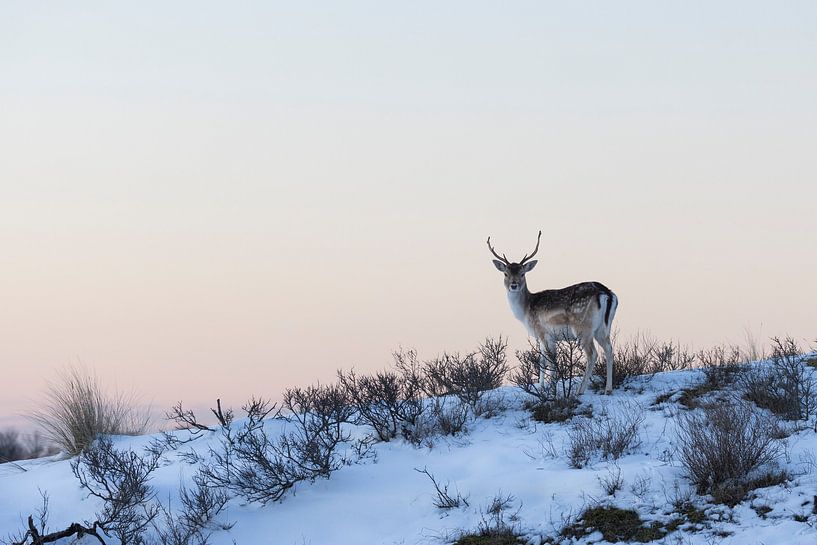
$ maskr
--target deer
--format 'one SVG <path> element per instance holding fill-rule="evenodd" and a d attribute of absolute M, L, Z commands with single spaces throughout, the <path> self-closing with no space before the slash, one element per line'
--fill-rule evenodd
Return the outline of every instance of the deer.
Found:
<path fill-rule="evenodd" d="M 551 371 L 551 389 L 555 391 L 554 374 L 556 367 L 556 343 L 561 340 L 577 340 L 586 356 L 586 369 L 578 392 L 579 396 L 585 392 L 597 360 L 597 352 L 594 341 L 598 343 L 604 351 L 606 366 L 606 381 L 605 394 L 612 394 L 613 366 L 613 350 L 611 338 L 611 325 L 618 306 L 618 298 L 609 288 L 598 282 L 583 282 L 559 289 L 552 289 L 535 292 L 529 291 L 525 276 L 537 265 L 537 260 L 532 260 L 538 251 L 542 233 L 540 229 L 533 253 L 524 256 L 519 262 L 510 262 L 505 254 L 499 255 L 491 244 L 489 235 L 487 242 L 488 248 L 496 259 L 492 260 L 495 267 L 504 274 L 504 284 L 513 315 L 522 322 L 530 336 L 538 342 L 541 355 L 539 363 L 539 386 L 544 392 L 546 367 Z"/>

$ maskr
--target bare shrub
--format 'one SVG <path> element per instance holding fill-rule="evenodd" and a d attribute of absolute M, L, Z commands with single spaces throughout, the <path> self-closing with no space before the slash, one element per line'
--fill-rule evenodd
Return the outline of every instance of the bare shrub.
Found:
<path fill-rule="evenodd" d="M 613 382 L 614 388 L 620 386 L 630 378 L 638 376 L 651 376 L 660 372 L 673 371 L 691 368 L 696 358 L 689 350 L 672 340 L 666 342 L 660 341 L 645 333 L 640 333 L 626 341 L 615 343 L 615 350 L 613 370 Z M 606 370 L 602 366 L 603 362 L 601 357 L 595 371 L 599 374 L 603 374 Z"/>
<path fill-rule="evenodd" d="M 0 463 L 10 462 L 29 458 L 29 451 L 23 443 L 17 430 L 6 430 L 0 432 Z"/>
<path fill-rule="evenodd" d="M 500 492 L 482 509 L 481 518 L 476 531 L 464 532 L 460 533 L 454 545 L 470 545 L 475 544 L 498 545 L 515 545 L 524 543 L 520 536 L 519 523 L 519 512 L 522 506 L 511 512 L 517 499 L 511 495 L 504 495 Z"/>
<path fill-rule="evenodd" d="M 519 362 L 510 377 L 511 382 L 528 394 L 533 397 L 537 404 L 546 404 L 560 398 L 564 399 L 573 397 L 578 389 L 578 385 L 574 379 L 583 376 L 586 366 L 586 362 L 583 351 L 577 340 L 569 337 L 564 337 L 556 345 L 556 350 L 553 363 L 546 370 L 549 375 L 547 384 L 543 387 L 539 384 L 540 367 L 546 364 L 547 359 L 544 350 L 535 343 L 531 343 L 528 351 L 517 351 L 516 356 Z"/>
<path fill-rule="evenodd" d="M 280 500 L 296 483 L 304 481 L 311 482 L 318 478 L 327 478 L 344 463 L 336 448 L 349 438 L 342 425 L 350 418 L 352 410 L 346 402 L 345 391 L 337 386 L 316 386 L 303 389 L 289 389 L 284 396 L 284 406 L 290 413 L 285 417 L 275 416 L 286 423 L 283 433 L 271 439 L 265 429 L 265 420 L 276 408 L 264 400 L 253 399 L 242 408 L 247 416 L 241 425 L 230 424 L 221 428 L 222 437 L 218 446 L 209 448 L 209 459 L 202 464 L 201 475 L 208 486 L 222 487 L 252 502 L 265 503 Z"/>
<path fill-rule="evenodd" d="M 739 347 L 733 346 L 716 346 L 706 350 L 699 351 L 697 356 L 699 361 L 699 365 L 703 368 L 706 380 L 705 384 L 708 390 L 722 388 L 733 383 L 744 368 L 747 359 L 744 355 Z"/>
<path fill-rule="evenodd" d="M 344 431 L 343 425 L 350 421 L 353 411 L 348 402 L 344 388 L 332 385 L 318 385 L 305 388 L 292 388 L 285 391 L 283 398 L 283 405 L 289 412 L 288 419 L 295 424 L 294 431 L 284 434 L 278 443 L 287 457 L 300 465 L 310 481 L 319 476 L 328 478 L 331 472 L 340 467 L 342 461 L 336 451 L 339 444 L 349 439 L 348 433 Z"/>
<path fill-rule="evenodd" d="M 434 501 L 434 506 L 439 509 L 450 509 L 469 506 L 469 502 L 467 501 L 467 497 L 463 497 L 458 490 L 452 494 L 449 490 L 449 484 L 447 483 L 441 486 L 433 475 L 425 468 L 421 469 L 415 468 L 415 471 L 425 475 L 431 480 L 436 492 L 436 497 Z"/>
<path fill-rule="evenodd" d="M 436 428 L 441 435 L 450 436 L 458 435 L 466 430 L 466 425 L 468 421 L 468 410 L 466 405 L 460 401 L 449 403 L 436 399 L 432 403 L 431 414 L 433 417 Z"/>
<path fill-rule="evenodd" d="M 695 357 L 687 348 L 674 341 L 670 340 L 665 342 L 658 343 L 655 352 L 655 363 L 653 367 L 654 372 L 664 372 L 688 369 L 694 365 Z"/>
<path fill-rule="evenodd" d="M 804 420 L 810 418 L 817 411 L 817 387 L 812 377 L 812 373 L 801 360 L 802 351 L 792 338 L 772 338 L 772 354 L 769 361 L 754 366 L 741 375 L 739 382 L 746 398 L 760 407 L 765 408 L 787 420 Z"/>
<path fill-rule="evenodd" d="M 356 423 L 368 425 L 372 428 L 379 440 L 388 442 L 404 430 L 413 428 L 424 409 L 422 384 L 415 374 L 413 368 L 397 369 L 401 372 L 380 371 L 370 375 L 357 375 L 353 370 L 348 372 L 338 371 L 339 382 L 355 411 Z"/>
<path fill-rule="evenodd" d="M 478 526 L 478 536 L 492 538 L 500 543 L 510 543 L 519 542 L 518 538 L 519 532 L 518 523 L 519 519 L 518 515 L 521 505 L 514 511 L 512 511 L 517 500 L 513 495 L 498 492 L 491 500 L 481 515 L 481 520 Z"/>
<path fill-rule="evenodd" d="M 71 467 L 81 486 L 90 495 L 102 501 L 102 507 L 96 514 L 94 521 L 76 522 L 59 531 L 47 531 L 49 497 L 43 493 L 43 506 L 36 515 L 38 522 L 34 521 L 34 514 L 28 517 L 26 531 L 10 541 L 14 545 L 41 545 L 76 536 L 76 540 L 81 541 L 83 536 L 91 536 L 104 545 L 107 539 L 114 538 L 121 544 L 206 545 L 212 530 L 230 528 L 229 524 L 215 525 L 214 518 L 222 511 L 228 500 L 227 496 L 223 491 L 208 487 L 200 474 L 193 478 L 195 487 L 180 487 L 179 497 L 182 509 L 177 512 L 155 501 L 155 493 L 149 482 L 162 454 L 151 451 L 141 454 L 131 450 L 116 450 L 109 436 L 102 436 L 72 461 Z"/>
<path fill-rule="evenodd" d="M 599 476 L 598 479 L 601 486 L 605 493 L 609 496 L 614 496 L 615 493 L 623 489 L 624 480 L 621 475 L 621 469 L 616 466 L 609 468 L 607 475 Z"/>
<path fill-rule="evenodd" d="M 412 428 L 404 428 L 403 438 L 409 442 L 417 446 L 423 445 L 429 447 L 433 446 L 435 437 L 444 436 L 455 436 L 466 431 L 470 413 L 467 405 L 454 396 L 429 398 L 426 409 L 416 421 Z"/>
<path fill-rule="evenodd" d="M 149 423 L 149 417 L 136 410 L 134 396 L 116 392 L 108 393 L 94 374 L 73 366 L 62 373 L 58 382 L 50 384 L 44 396 L 44 407 L 30 417 L 41 429 L 47 439 L 69 454 L 76 455 L 86 448 L 100 435 L 135 435 L 144 433 Z"/>
<path fill-rule="evenodd" d="M 506 357 L 507 340 L 501 337 L 497 339 L 487 338 L 477 351 L 465 355 L 445 353 L 441 356 L 424 364 L 426 380 L 425 392 L 431 396 L 454 395 L 469 406 L 476 415 L 482 414 L 484 406 L 481 402 L 485 393 L 501 386 L 508 369 Z"/>
<path fill-rule="evenodd" d="M 115 537 L 122 543 L 141 543 L 148 526 L 159 513 L 158 507 L 152 503 L 154 492 L 149 483 L 152 474 L 159 465 L 159 456 L 153 455 L 141 456 L 132 450 L 122 451 L 115 449 L 110 437 L 102 436 L 72 461 L 71 467 L 80 484 L 90 495 L 103 501 L 103 507 L 96 515 L 95 529 L 101 529 L 106 535 Z"/>
<path fill-rule="evenodd" d="M 229 498 L 224 491 L 207 486 L 206 480 L 198 473 L 193 479 L 195 485 L 191 488 L 181 486 L 179 492 L 179 498 L 182 508 L 179 512 L 174 511 L 168 502 L 167 506 L 159 504 L 160 516 L 153 520 L 152 524 L 153 528 L 154 540 L 163 545 L 207 545 L 212 532 L 216 530 L 225 530 L 231 528 L 233 524 L 224 524 L 216 525 L 214 521 L 223 510 Z"/>
<path fill-rule="evenodd" d="M 630 492 L 643 501 L 646 499 L 652 488 L 652 480 L 650 476 L 646 474 L 641 474 L 634 479 L 630 487 Z"/>
<path fill-rule="evenodd" d="M 0 431 L 0 464 L 14 461 L 31 459 L 50 455 L 57 452 L 55 447 L 44 442 L 39 432 L 35 432 L 30 434 L 21 434 L 15 430 L 9 429 L 10 430 Z"/>
<path fill-rule="evenodd" d="M 50 499 L 47 494 L 40 491 L 42 503 L 36 514 L 36 523 L 34 515 L 28 515 L 27 520 L 27 525 L 24 531 L 14 536 L 9 536 L 8 540 L 1 541 L 13 545 L 42 545 L 55 542 L 74 536 L 82 537 L 87 535 L 95 537 L 100 543 L 105 544 L 97 523 L 90 523 L 82 524 L 74 522 L 61 531 L 52 531 L 48 530 L 49 508 Z"/>
<path fill-rule="evenodd" d="M 781 441 L 777 437 L 777 422 L 771 417 L 755 411 L 745 402 L 734 400 L 730 402 L 709 405 L 681 416 L 678 429 L 681 461 L 691 481 L 701 493 L 711 492 L 732 482 L 746 482 L 754 471 L 777 460 L 782 451 Z"/>
<path fill-rule="evenodd" d="M 640 444 L 639 432 L 644 419 L 643 409 L 638 405 L 634 403 L 620 406 L 613 412 L 607 410 L 590 418 L 580 418 L 575 420 L 568 431 L 567 453 L 570 465 L 575 468 L 581 468 L 587 465 L 592 458 L 597 455 L 604 459 L 618 459 L 629 449 L 634 448 Z"/>
<path fill-rule="evenodd" d="M 184 408 L 182 402 L 180 401 L 164 414 L 166 419 L 173 423 L 176 430 L 189 430 L 194 434 L 205 431 L 211 432 L 216 430 L 199 422 L 195 414 L 192 410 Z"/>
<path fill-rule="evenodd" d="M 549 384 L 543 385 L 539 385 L 539 376 L 542 357 L 541 352 L 536 345 L 531 344 L 531 349 L 524 351 L 517 351 L 516 355 L 518 363 L 511 373 L 509 378 L 511 383 L 515 385 L 528 395 L 532 396 L 537 404 L 546 402 L 554 397 Z"/>

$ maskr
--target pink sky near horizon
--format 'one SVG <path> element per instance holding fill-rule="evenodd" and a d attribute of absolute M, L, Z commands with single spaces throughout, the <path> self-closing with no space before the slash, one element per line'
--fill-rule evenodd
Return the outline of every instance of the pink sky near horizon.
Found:
<path fill-rule="evenodd" d="M 544 231 L 538 266 L 528 277 L 532 290 L 554 288 L 585 280 L 603 281 L 621 298 L 616 324 L 624 337 L 642 330 L 698 348 L 718 343 L 743 343 L 747 330 L 763 343 L 769 336 L 790 334 L 806 346 L 817 341 L 817 232 L 814 227 L 817 172 L 817 6 L 804 1 L 771 8 L 760 2 L 674 5 L 632 1 L 625 10 L 594 4 L 521 3 L 513 7 L 479 3 L 395 5 L 361 2 L 339 8 L 260 3 L 232 9 L 213 3 L 66 6 L 9 2 L 0 23 L 0 269 L 1 428 L 35 406 L 47 380 L 67 365 L 82 361 L 107 383 L 136 393 L 161 411 L 176 401 L 205 408 L 218 397 L 236 407 L 252 394 L 277 397 L 284 387 L 331 380 L 337 368 L 372 370 L 388 365 L 397 347 L 416 347 L 422 357 L 474 348 L 487 335 L 505 335 L 515 349 L 526 345 L 526 333 L 511 313 L 484 238 L 515 259 L 533 248 L 539 228 Z"/>

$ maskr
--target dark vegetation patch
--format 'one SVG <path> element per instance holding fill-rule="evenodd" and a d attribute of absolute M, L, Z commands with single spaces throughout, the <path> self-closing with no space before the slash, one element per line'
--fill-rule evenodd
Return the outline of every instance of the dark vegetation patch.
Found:
<path fill-rule="evenodd" d="M 701 530 L 703 526 L 707 524 L 709 520 L 704 510 L 697 507 L 690 501 L 685 501 L 675 505 L 675 510 L 670 514 L 674 515 L 672 519 L 664 525 L 668 532 L 676 531 L 685 525 L 690 525 L 683 529 L 689 531 L 697 531 Z"/>
<path fill-rule="evenodd" d="M 717 386 L 705 382 L 682 390 L 680 395 L 678 401 L 682 406 L 688 409 L 694 409 L 702 406 L 701 398 L 719 389 Z"/>
<path fill-rule="evenodd" d="M 677 392 L 677 390 L 670 390 L 657 396 L 651 406 L 656 406 L 668 402 Z"/>
<path fill-rule="evenodd" d="M 597 506 L 586 509 L 573 524 L 566 526 L 561 533 L 561 537 L 576 538 L 581 538 L 595 531 L 601 532 L 605 540 L 612 543 L 623 542 L 632 542 L 645 543 L 661 539 L 666 536 L 669 531 L 665 525 L 659 522 L 645 523 L 636 511 L 609 506 Z"/>
<path fill-rule="evenodd" d="M 765 519 L 768 514 L 773 511 L 773 507 L 763 504 L 755 505 L 751 507 L 757 514 L 760 518 Z"/>
<path fill-rule="evenodd" d="M 717 485 L 712 488 L 711 493 L 714 503 L 723 504 L 732 507 L 747 499 L 754 490 L 775 486 L 783 484 L 789 480 L 789 475 L 783 471 L 769 471 L 755 478 L 743 480 L 741 479 L 733 479 Z"/>
<path fill-rule="evenodd" d="M 557 423 L 566 421 L 577 415 L 592 417 L 592 406 L 580 407 L 580 403 L 578 399 L 574 397 L 568 398 L 558 398 L 538 403 L 529 403 L 526 408 L 531 412 L 532 418 L 536 421 L 546 423 Z"/>
<path fill-rule="evenodd" d="M 455 542 L 455 545 L 520 545 L 524 543 L 519 536 L 515 535 L 511 529 L 506 529 L 486 534 L 472 534 L 463 536 Z"/>

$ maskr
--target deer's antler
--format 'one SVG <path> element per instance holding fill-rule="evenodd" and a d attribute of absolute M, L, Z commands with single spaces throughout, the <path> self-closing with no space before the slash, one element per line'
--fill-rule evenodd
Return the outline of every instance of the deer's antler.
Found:
<path fill-rule="evenodd" d="M 487 244 L 489 249 L 496 258 L 502 261 L 507 265 L 510 265 L 510 263 L 506 256 L 504 254 L 501 256 L 497 254 L 497 253 L 491 245 L 490 242 L 490 235 L 487 240 Z"/>
<path fill-rule="evenodd" d="M 541 229 L 538 234 L 537 243 L 533 253 L 528 256 L 527 254 L 524 256 L 520 262 L 520 265 L 524 264 L 525 262 L 535 256 L 538 251 L 542 232 L 541 233 Z"/>

